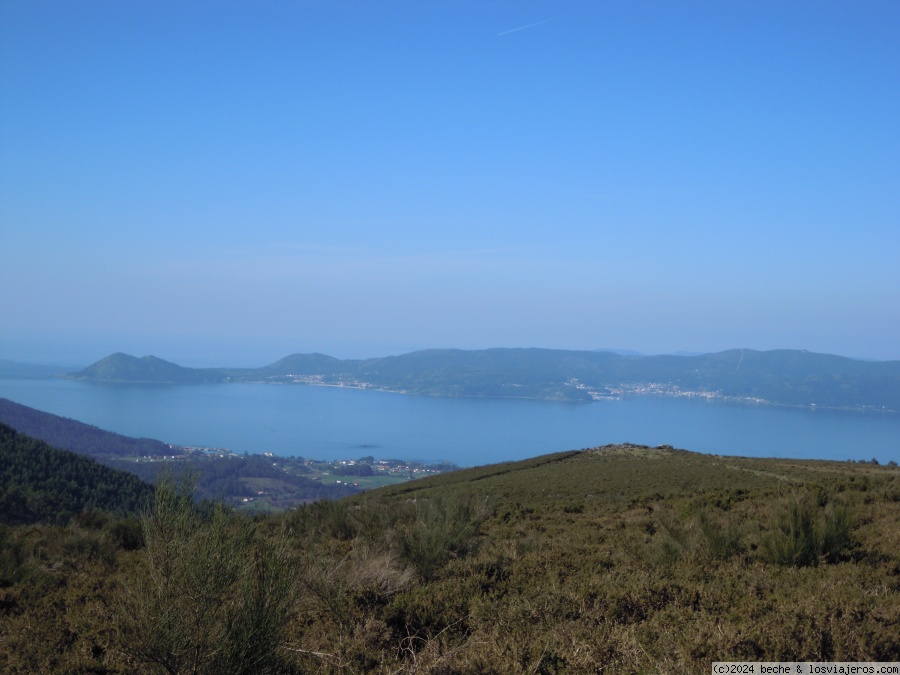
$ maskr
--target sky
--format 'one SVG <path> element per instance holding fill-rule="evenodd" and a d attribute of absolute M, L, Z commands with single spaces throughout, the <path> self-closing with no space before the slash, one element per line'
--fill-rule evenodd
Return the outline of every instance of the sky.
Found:
<path fill-rule="evenodd" d="M 589 0 L 317 2 L 165 2 L 3 0 L 0 4 L 0 359 L 85 365 L 116 351 L 154 355 L 189 366 L 260 366 L 294 352 L 321 352 L 344 358 L 376 357 L 426 348 L 540 347 L 574 349 L 624 348 L 647 353 L 793 348 L 873 359 L 900 358 L 900 2 Z"/>

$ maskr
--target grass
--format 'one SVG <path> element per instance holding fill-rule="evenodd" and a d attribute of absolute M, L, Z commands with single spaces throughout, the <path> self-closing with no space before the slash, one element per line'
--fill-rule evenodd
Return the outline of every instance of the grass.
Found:
<path fill-rule="evenodd" d="M 364 490 L 371 490 L 383 487 L 402 484 L 410 481 L 407 476 L 392 474 L 378 474 L 370 476 L 347 476 L 328 474 L 320 474 L 319 479 L 323 484 L 327 484 L 342 483 L 354 485 Z"/>
<path fill-rule="evenodd" d="M 385 488 L 337 502 L 322 502 L 291 511 L 248 518 L 233 514 L 221 521 L 224 547 L 243 545 L 256 552 L 234 569 L 228 585 L 213 586 L 223 607 L 245 607 L 255 585 L 252 560 L 270 550 L 293 575 L 278 596 L 294 598 L 271 630 L 284 638 L 269 648 L 268 672 L 313 673 L 685 673 L 706 672 L 713 660 L 900 661 L 896 630 L 900 617 L 900 469 L 847 463 L 705 456 L 678 450 L 619 445 L 470 469 Z M 0 529 L 0 670 L 7 672 L 159 672 L 116 646 L 129 636 L 113 619 L 124 593 L 132 593 L 151 572 L 153 544 L 130 551 L 112 533 L 117 521 L 87 518 L 66 528 L 42 526 Z M 228 652 L 239 661 L 245 647 Z M 239 534 L 252 524 L 252 538 Z"/>

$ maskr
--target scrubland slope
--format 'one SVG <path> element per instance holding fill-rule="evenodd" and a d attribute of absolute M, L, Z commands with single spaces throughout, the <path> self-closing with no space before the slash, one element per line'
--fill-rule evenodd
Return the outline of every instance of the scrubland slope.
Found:
<path fill-rule="evenodd" d="M 147 672 L 261 672 L 580 673 L 584 672 L 691 673 L 707 671 L 712 660 L 900 661 L 900 469 L 877 465 L 707 456 L 674 449 L 616 445 L 455 472 L 255 519 L 189 504 L 176 484 L 157 487 L 157 512 L 144 515 L 144 546 L 130 551 L 107 537 L 103 523 L 4 529 L 0 625 L 0 664 L 7 672 Z"/>

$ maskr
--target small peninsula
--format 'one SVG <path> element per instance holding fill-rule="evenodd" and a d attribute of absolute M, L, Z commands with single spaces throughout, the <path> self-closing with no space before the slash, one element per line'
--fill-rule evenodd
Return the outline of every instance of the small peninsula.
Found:
<path fill-rule="evenodd" d="M 873 362 L 799 350 L 770 350 L 737 349 L 709 354 L 686 356 L 667 355 L 647 356 L 601 351 L 585 351 L 526 348 L 500 348 L 480 350 L 435 349 L 379 358 L 343 360 L 321 354 L 293 354 L 260 368 L 187 368 L 153 356 L 138 357 L 115 353 L 66 378 L 90 382 L 113 382 L 186 384 L 244 382 L 339 386 L 436 396 L 461 397 L 524 398 L 576 402 L 637 395 L 659 395 L 731 400 L 766 404 L 894 412 L 900 411 L 900 361 Z"/>

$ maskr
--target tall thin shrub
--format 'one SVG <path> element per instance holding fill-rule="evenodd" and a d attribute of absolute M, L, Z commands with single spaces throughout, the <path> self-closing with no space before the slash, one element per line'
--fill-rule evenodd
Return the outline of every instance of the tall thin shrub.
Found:
<path fill-rule="evenodd" d="M 775 517 L 775 526 L 762 541 L 763 556 L 767 561 L 783 565 L 800 567 L 817 565 L 823 559 L 833 563 L 852 543 L 853 517 L 848 505 L 838 504 L 826 509 L 803 494 L 791 498 L 782 504 Z"/>
<path fill-rule="evenodd" d="M 486 506 L 477 504 L 470 499 L 446 497 L 420 500 L 414 504 L 415 514 L 412 522 L 401 528 L 398 535 L 400 556 L 403 560 L 414 567 L 423 579 L 431 579 L 451 558 L 463 555 L 475 546 L 480 525 L 486 515 Z"/>
<path fill-rule="evenodd" d="M 826 510 L 822 535 L 821 551 L 827 562 L 834 562 L 848 549 L 853 545 L 852 533 L 854 522 L 852 511 L 846 504 L 835 504 L 830 512 Z"/>
<path fill-rule="evenodd" d="M 192 501 L 192 483 L 164 478 L 157 483 L 154 507 L 142 519 L 145 542 L 144 579 L 122 590 L 121 614 L 116 619 L 121 650 L 151 670 L 169 673 L 266 673 L 275 670 L 295 595 L 296 577 L 284 540 L 262 547 L 255 537 L 253 521 L 230 514 L 221 504 L 202 511 Z"/>

